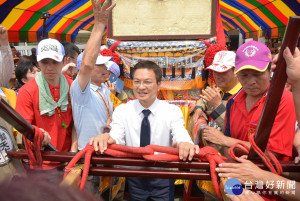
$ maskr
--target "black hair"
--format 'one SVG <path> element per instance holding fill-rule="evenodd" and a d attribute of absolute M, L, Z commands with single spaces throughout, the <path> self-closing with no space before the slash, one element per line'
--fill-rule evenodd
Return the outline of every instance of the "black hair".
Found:
<path fill-rule="evenodd" d="M 70 57 L 75 58 L 76 52 L 79 56 L 80 53 L 80 50 L 79 49 L 75 44 L 68 42 L 63 42 L 62 44 L 64 48 L 65 52 L 65 57 Z"/>
<path fill-rule="evenodd" d="M 137 63 L 133 68 L 132 76 L 134 77 L 135 71 L 138 69 L 149 69 L 154 71 L 157 83 L 161 82 L 162 78 L 162 72 L 160 67 L 155 63 L 151 61 L 141 61 Z"/>
<path fill-rule="evenodd" d="M 19 63 L 28 62 L 26 61 L 31 61 L 32 62 L 34 66 L 38 67 L 38 63 L 37 63 L 36 59 L 35 59 L 31 56 L 30 56 L 25 55 L 21 56 L 19 61 L 17 62 Z"/>
<path fill-rule="evenodd" d="M 36 48 L 31 48 L 32 55 L 34 53 L 36 53 Z"/>
<path fill-rule="evenodd" d="M 17 66 L 15 70 L 15 74 L 17 79 L 20 84 L 24 85 L 23 81 L 22 83 L 22 78 L 23 78 L 27 79 L 26 75 L 29 69 L 30 73 L 31 72 L 33 71 L 33 67 L 35 66 L 33 62 L 32 61 L 24 60 L 26 61 L 19 62 L 18 61 Z"/>

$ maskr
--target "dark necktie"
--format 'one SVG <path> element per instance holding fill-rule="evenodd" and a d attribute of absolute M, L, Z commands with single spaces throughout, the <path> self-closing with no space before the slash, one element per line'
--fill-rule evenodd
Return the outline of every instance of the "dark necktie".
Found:
<path fill-rule="evenodd" d="M 151 111 L 146 109 L 141 112 L 144 114 L 144 118 L 143 118 L 141 126 L 140 141 L 140 147 L 144 147 L 150 144 L 150 123 L 148 119 L 148 117 L 151 112 Z"/>

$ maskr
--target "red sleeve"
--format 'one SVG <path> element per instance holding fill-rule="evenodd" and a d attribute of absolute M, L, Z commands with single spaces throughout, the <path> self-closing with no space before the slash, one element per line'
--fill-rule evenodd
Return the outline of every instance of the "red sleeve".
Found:
<path fill-rule="evenodd" d="M 32 94 L 30 94 L 30 92 L 26 90 L 25 86 L 24 85 L 23 87 L 21 87 L 18 93 L 16 107 L 16 111 L 21 114 L 21 116 L 27 120 L 31 125 L 34 118 L 34 114 L 33 101 Z"/>
<path fill-rule="evenodd" d="M 68 75 L 64 75 L 66 78 L 69 85 L 69 87 L 70 87 L 73 81 L 72 77 Z"/>
<path fill-rule="evenodd" d="M 295 110 L 292 93 L 288 91 L 284 90 L 277 114 L 274 122 L 269 141 L 268 145 L 270 150 L 274 152 L 288 156 L 292 155 L 293 142 L 294 136 L 295 138 L 295 133 L 296 115 Z"/>

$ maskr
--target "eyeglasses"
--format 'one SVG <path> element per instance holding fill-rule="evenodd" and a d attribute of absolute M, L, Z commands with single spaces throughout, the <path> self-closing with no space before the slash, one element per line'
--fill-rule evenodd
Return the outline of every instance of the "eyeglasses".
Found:
<path fill-rule="evenodd" d="M 139 86 L 143 84 L 143 86 L 148 87 L 152 86 L 153 84 L 153 82 L 151 81 L 145 80 L 147 81 L 133 80 L 133 86 L 137 87 L 138 86 Z"/>

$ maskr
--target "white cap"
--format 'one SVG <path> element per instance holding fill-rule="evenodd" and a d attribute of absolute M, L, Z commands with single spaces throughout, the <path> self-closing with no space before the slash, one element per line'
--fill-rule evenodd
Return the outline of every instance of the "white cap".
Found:
<path fill-rule="evenodd" d="M 113 58 L 110 56 L 103 56 L 100 54 L 99 54 L 96 61 L 96 65 L 98 65 L 105 64 Z M 80 69 L 83 57 L 83 52 L 79 54 L 77 58 L 77 67 L 78 71 Z M 105 66 L 108 68 L 108 66 L 106 65 Z"/>
<path fill-rule="evenodd" d="M 120 69 L 118 65 L 114 62 L 113 61 L 109 61 L 105 63 L 105 65 L 107 68 L 107 70 L 114 74 L 117 78 L 118 77 L 120 76 Z"/>
<path fill-rule="evenodd" d="M 100 48 L 100 50 L 108 49 L 108 46 L 106 45 L 102 45 Z"/>
<path fill-rule="evenodd" d="M 111 82 L 115 82 L 118 78 L 120 75 L 120 69 L 118 65 L 114 62 L 113 61 L 109 61 L 105 63 L 105 66 L 108 68 L 106 69 L 112 73 L 110 76 L 110 80 Z"/>
<path fill-rule="evenodd" d="M 41 41 L 40 41 L 38 45 L 36 55 L 37 53 L 37 60 L 38 62 L 44 59 L 49 58 L 54 60 L 58 62 L 61 62 L 63 59 L 65 55 L 64 47 L 63 46 L 58 40 L 54 39 L 45 39 Z"/>
<path fill-rule="evenodd" d="M 96 65 L 99 65 L 104 64 L 112 59 L 114 57 L 108 56 L 103 56 L 99 53 L 96 61 Z"/>
<path fill-rule="evenodd" d="M 225 72 L 229 70 L 234 67 L 235 67 L 235 58 L 236 54 L 234 52 L 230 51 L 218 51 L 214 57 L 213 64 L 208 67 L 205 69 L 215 71 L 220 73 Z"/>

